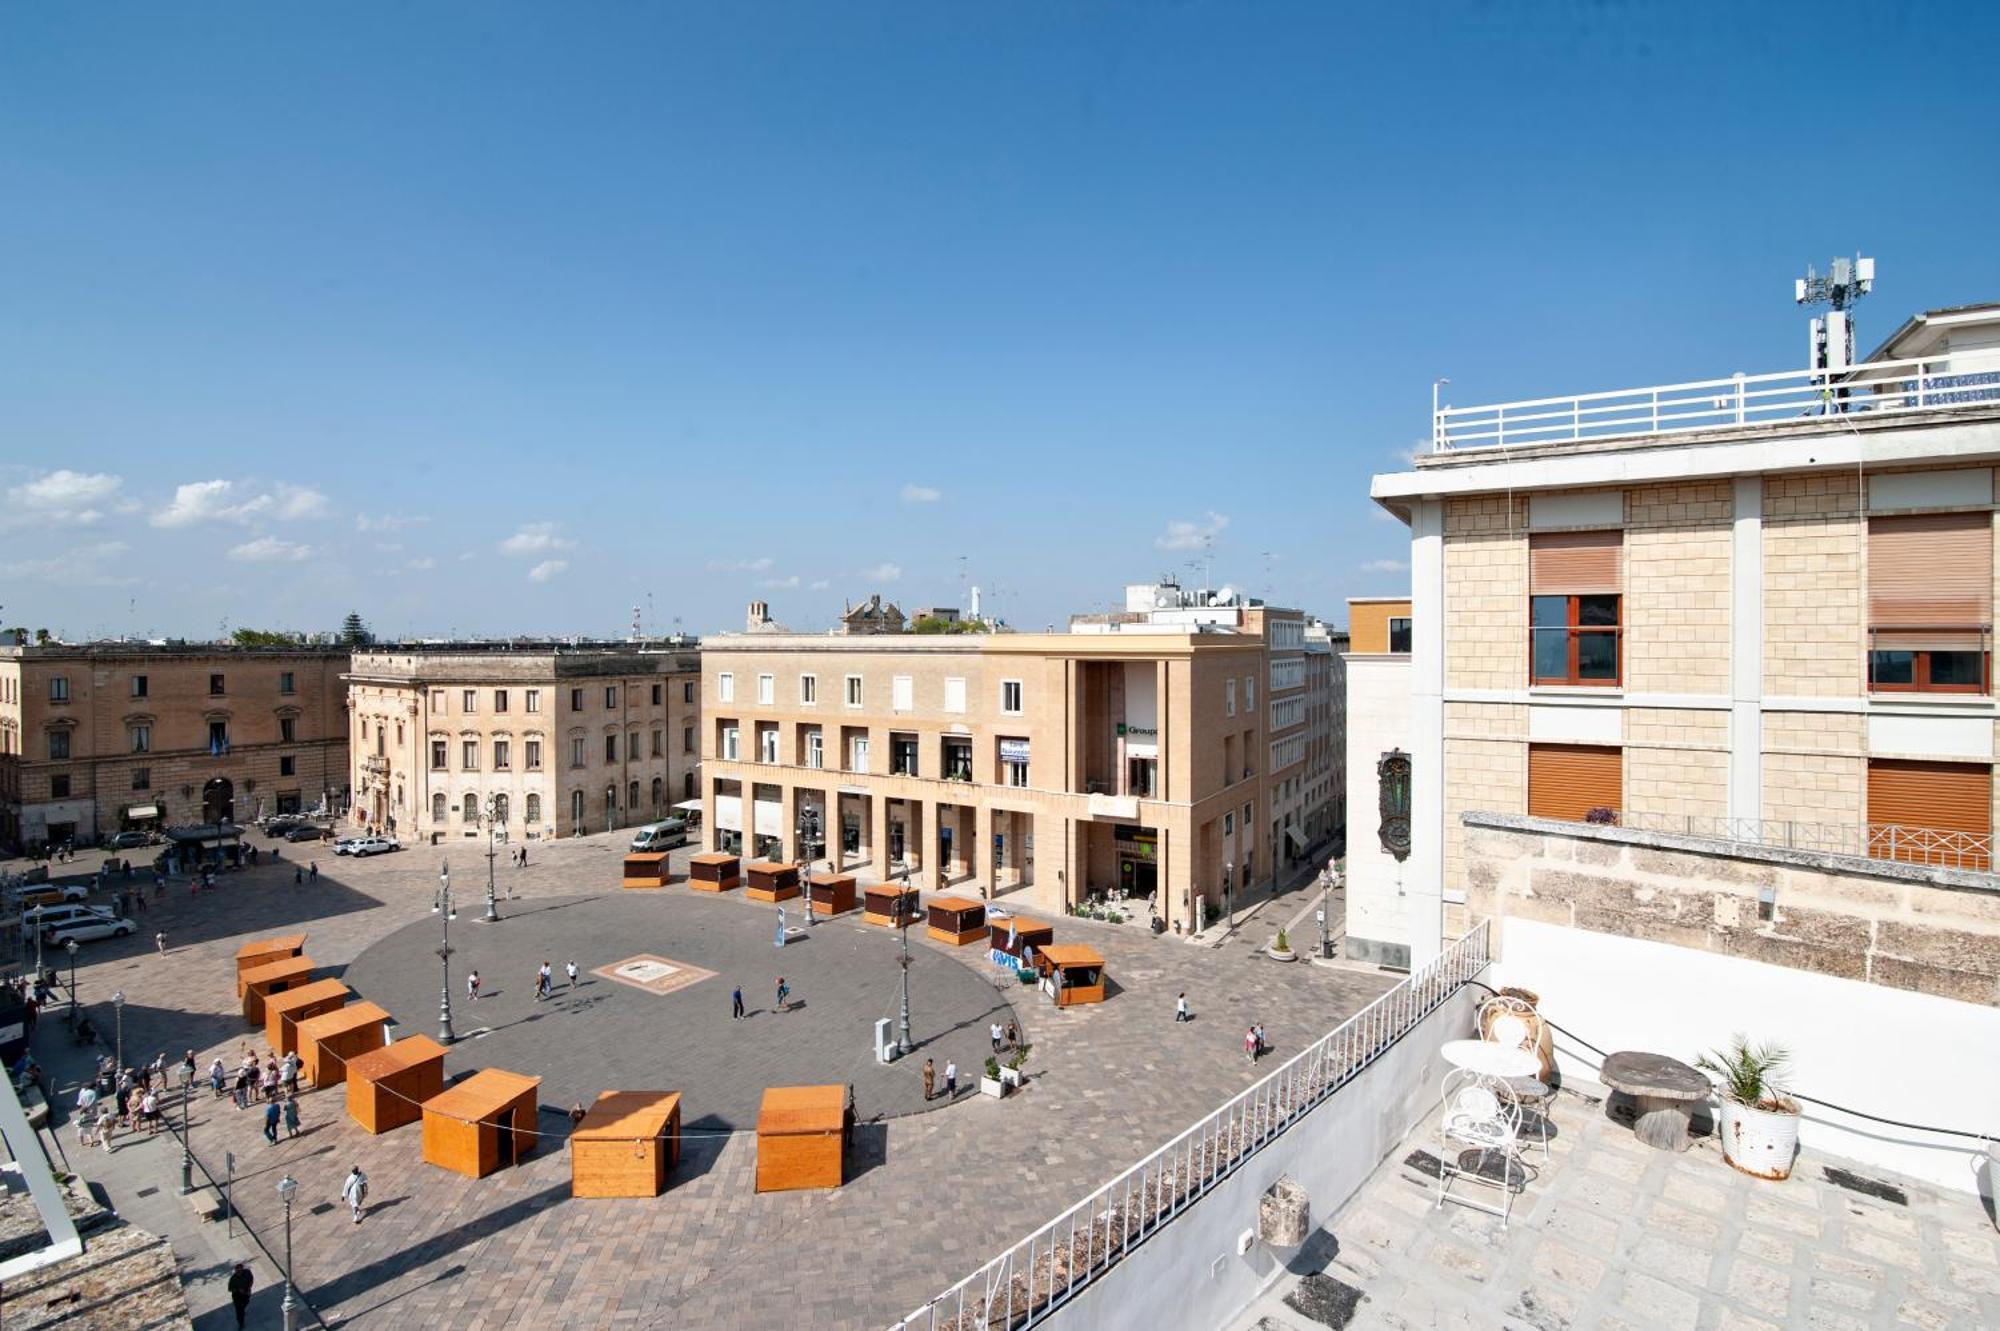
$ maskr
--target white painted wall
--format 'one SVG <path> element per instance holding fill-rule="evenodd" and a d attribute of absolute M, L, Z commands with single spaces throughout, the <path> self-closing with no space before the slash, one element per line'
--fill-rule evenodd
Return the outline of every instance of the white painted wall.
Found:
<path fill-rule="evenodd" d="M 1444 758 L 1445 609 L 1443 545 L 1444 502 L 1432 498 L 1411 505 L 1412 653 L 1410 671 L 1411 704 L 1408 747 L 1412 757 L 1412 851 L 1405 867 L 1411 968 L 1419 969 L 1443 949 L 1443 913 L 1444 783 L 1448 778 Z"/>
<path fill-rule="evenodd" d="M 1410 749 L 1410 662 L 1408 657 L 1347 654 L 1345 659 L 1347 688 L 1347 830 L 1346 927 L 1350 937 L 1407 945 L 1409 923 L 1405 906 L 1407 863 L 1399 863 L 1381 848 L 1377 762 L 1389 749 Z"/>
<path fill-rule="evenodd" d="M 1529 501 L 1529 525 L 1531 529 L 1619 526 L 1624 523 L 1624 494 L 1620 489 L 1577 492 L 1553 492 L 1533 495 Z"/>
<path fill-rule="evenodd" d="M 1605 1051 L 1640 1049 L 1690 1061 L 1741 1031 L 1753 1040 L 1782 1043 L 1793 1051 L 1792 1088 L 1878 1117 L 1974 1132 L 2000 1130 L 2000 1010 L 1668 945 L 1519 919 L 1496 920 L 1503 959 L 1487 982 L 1521 985 L 1541 994 L 1540 1010 L 1552 1021 Z M 1814 1150 L 1893 1170 L 1957 1190 L 1973 1191 L 1978 1183 L 1975 1143 L 1877 1125 L 1807 1104 L 1800 1140 Z M 1594 1078 L 1598 1057 L 1558 1034 L 1557 1048 L 1565 1076 Z"/>

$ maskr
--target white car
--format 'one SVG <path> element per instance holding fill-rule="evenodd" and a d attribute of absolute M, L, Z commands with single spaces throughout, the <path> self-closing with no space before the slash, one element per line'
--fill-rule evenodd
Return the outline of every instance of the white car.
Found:
<path fill-rule="evenodd" d="M 376 854 L 392 852 L 400 849 L 399 843 L 391 838 L 376 836 L 355 838 L 344 853 L 356 857 L 370 856 Z"/>
<path fill-rule="evenodd" d="M 125 937 L 134 933 L 137 926 L 130 920 L 108 912 L 100 913 L 93 911 L 90 915 L 77 917 L 51 927 L 46 932 L 46 940 L 50 945 L 61 946 L 72 940 L 84 942 L 106 938 Z"/>

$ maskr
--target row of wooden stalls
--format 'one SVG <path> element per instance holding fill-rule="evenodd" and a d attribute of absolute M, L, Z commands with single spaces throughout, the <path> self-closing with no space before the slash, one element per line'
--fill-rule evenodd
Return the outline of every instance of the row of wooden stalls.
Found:
<path fill-rule="evenodd" d="M 337 980 L 311 978 L 316 965 L 305 953 L 305 934 L 273 937 L 246 944 L 237 953 L 237 988 L 246 1021 L 263 1027 L 273 1052 L 300 1054 L 302 1076 L 317 1091 L 345 1082 L 348 1117 L 372 1135 L 420 1121 L 422 1159 L 476 1180 L 521 1161 L 535 1149 L 539 1078 L 488 1067 L 446 1087 L 445 1046 L 421 1033 L 390 1040 L 391 1015 L 373 1002 L 358 1000 Z M 647 1197 L 662 1194 L 681 1150 L 681 1095 L 666 1091 L 605 1091 L 569 1134 L 574 1197 Z M 852 1096 L 847 1085 L 767 1088 L 758 1122 L 757 1192 L 842 1186 L 853 1127 Z"/>

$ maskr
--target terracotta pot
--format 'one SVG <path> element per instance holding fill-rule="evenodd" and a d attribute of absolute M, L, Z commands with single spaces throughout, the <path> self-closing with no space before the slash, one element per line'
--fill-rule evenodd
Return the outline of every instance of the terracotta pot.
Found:
<path fill-rule="evenodd" d="M 1796 1104 L 1790 1101 L 1777 1101 L 1785 1108 L 1763 1108 L 1744 1105 L 1725 1098 L 1721 1101 L 1718 1124 L 1725 1161 L 1741 1172 L 1763 1179 L 1783 1180 L 1789 1177 L 1797 1150 L 1800 1115 Z"/>

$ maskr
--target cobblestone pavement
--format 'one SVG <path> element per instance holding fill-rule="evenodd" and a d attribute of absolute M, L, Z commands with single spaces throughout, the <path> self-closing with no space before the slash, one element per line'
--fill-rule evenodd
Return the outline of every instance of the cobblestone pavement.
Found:
<path fill-rule="evenodd" d="M 1418 1129 L 1337 1216 L 1308 1242 L 1290 1274 L 1245 1314 L 1235 1331 L 1316 1331 L 1328 1324 L 1363 1331 L 1451 1328 L 1457 1331 L 1858 1331 L 1875 1328 L 1963 1331 L 2000 1326 L 2000 1242 L 1976 1199 L 1865 1166 L 1804 1152 L 1787 1182 L 1758 1181 L 1727 1167 L 1712 1136 L 1700 1138 L 1686 1154 L 1667 1154 L 1640 1144 L 1626 1125 L 1605 1116 L 1601 1087 L 1584 1085 L 1558 1099 L 1551 1156 L 1517 1199 L 1511 1225 L 1453 1204 L 1437 1209 L 1435 1175 L 1410 1159 L 1415 1151 L 1438 1152 L 1435 1117 Z M 1841 1169 L 1901 1190 L 1901 1203 L 1834 1184 L 1826 1170 Z M 1538 1144 L 1527 1153 L 1530 1166 L 1541 1163 Z"/>
<path fill-rule="evenodd" d="M 830 1192 L 754 1194 L 754 1141 L 707 1121 L 711 1108 L 689 1102 L 684 1156 L 663 1198 L 634 1201 L 571 1200 L 565 1152 L 546 1146 L 518 1167 L 477 1183 L 421 1163 L 417 1127 L 370 1138 L 346 1120 L 339 1089 L 304 1096 L 305 1136 L 268 1147 L 258 1117 L 197 1096 L 191 1129 L 197 1155 L 219 1176 L 225 1150 L 238 1158 L 238 1203 L 263 1232 L 282 1228 L 275 1182 L 287 1170 L 301 1182 L 295 1224 L 299 1287 L 329 1322 L 360 1327 L 515 1325 L 879 1328 L 972 1270 L 981 1260 L 1255 1079 L 1240 1050 L 1244 1027 L 1261 1020 L 1282 1058 L 1391 985 L 1378 972 L 1268 962 L 1241 935 L 1219 949 L 1153 937 L 1136 928 L 1060 919 L 1058 938 L 1098 945 L 1116 990 L 1107 1004 L 1058 1012 L 962 950 L 912 939 L 925 968 L 960 965 L 993 999 L 1014 1002 L 1033 1048 L 1027 1088 L 1003 1102 L 968 1095 L 949 1108 L 864 1126 L 846 1187 Z M 318 849 L 319 881 L 293 885 L 294 846 L 281 862 L 234 874 L 198 898 L 180 881 L 140 916 L 141 938 L 90 944 L 80 952 L 79 989 L 97 1024 L 111 1032 L 110 991 L 123 989 L 126 1061 L 193 1047 L 202 1061 L 264 1044 L 239 1018 L 232 955 L 244 940 L 289 930 L 308 933 L 308 952 L 328 974 L 366 973 L 368 948 L 430 915 L 438 852 L 420 849 L 354 863 Z M 585 894 L 614 894 L 623 838 L 608 836 L 531 847 L 529 868 L 498 867 L 504 912 Z M 665 947 L 641 938 L 629 950 L 674 956 L 673 936 L 698 920 L 740 917 L 744 947 L 770 946 L 773 909 L 732 895 L 716 901 L 673 887 L 651 899 L 669 922 Z M 371 1216 L 358 1228 L 336 1206 L 340 1178 L 357 1162 L 372 1178 Z M 605 1041 L 602 1087 L 624 1085 L 621 1047 Z M 431 1030 L 436 1004 L 433 988 L 420 1012 L 395 1012 L 405 1030 Z M 466 903 L 478 895 L 462 849 L 453 875 Z M 682 994 L 725 1003 L 726 987 L 711 979 Z M 1174 996 L 1185 988 L 1197 1020 L 1173 1023 Z M 161 1149 L 159 1186 L 172 1187 L 173 1152 Z M 883 1074 L 917 1080 L 919 1061 L 906 1059 Z M 507 988 L 530 985 L 533 970 L 501 976 Z M 149 945 L 154 928 L 169 934 L 164 957 Z M 937 1035 L 919 1007 L 917 1037 Z M 477 1060 L 461 1053 L 446 1062 L 453 1072 Z M 746 984 L 746 1000 L 764 1006 L 762 990 Z"/>

